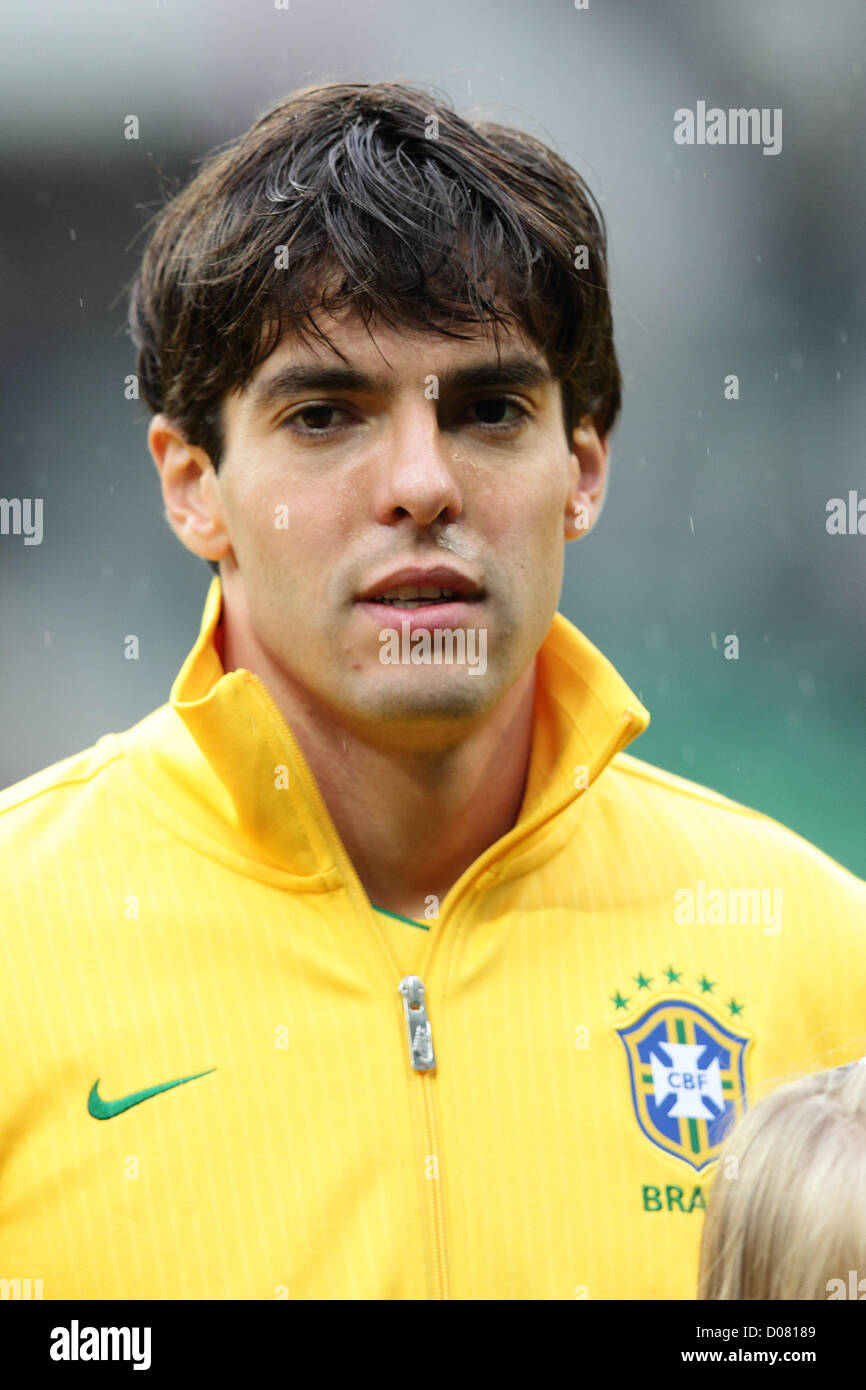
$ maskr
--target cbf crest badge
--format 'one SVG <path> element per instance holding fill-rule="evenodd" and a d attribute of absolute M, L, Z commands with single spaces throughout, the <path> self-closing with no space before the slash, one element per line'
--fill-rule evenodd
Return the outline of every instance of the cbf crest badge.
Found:
<path fill-rule="evenodd" d="M 684 998 L 666 998 L 649 1005 L 634 1022 L 616 1030 L 626 1050 L 634 1110 L 639 1127 L 653 1144 L 700 1172 L 716 1160 L 727 1132 L 746 1109 L 744 1058 L 750 1039 L 737 1033 L 697 1003 Z M 618 994 L 614 1002 L 619 1006 L 628 1003 Z"/>

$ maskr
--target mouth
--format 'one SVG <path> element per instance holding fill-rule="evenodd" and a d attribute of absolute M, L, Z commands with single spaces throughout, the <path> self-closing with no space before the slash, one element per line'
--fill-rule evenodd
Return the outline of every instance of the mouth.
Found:
<path fill-rule="evenodd" d="M 472 628 L 484 623 L 482 606 L 487 597 L 486 590 L 472 576 L 446 564 L 410 564 L 381 574 L 355 600 L 356 604 L 379 629 L 392 628 L 413 633 L 418 630 Z"/>
<path fill-rule="evenodd" d="M 444 565 L 427 569 L 409 568 L 385 575 L 355 601 L 379 627 L 397 624 L 404 630 L 469 627 L 475 626 L 479 618 L 479 607 L 487 599 L 486 591 L 470 577 Z"/>
<path fill-rule="evenodd" d="M 383 575 L 357 597 L 356 602 L 382 609 L 412 611 L 481 602 L 487 596 L 480 584 L 471 577 L 447 565 L 421 566 L 416 565 L 400 568 Z"/>
<path fill-rule="evenodd" d="M 412 586 L 403 586 L 361 601 L 384 607 L 405 610 L 414 610 L 431 607 L 480 601 L 480 594 L 460 594 L 453 589 L 435 587 L 419 588 Z"/>

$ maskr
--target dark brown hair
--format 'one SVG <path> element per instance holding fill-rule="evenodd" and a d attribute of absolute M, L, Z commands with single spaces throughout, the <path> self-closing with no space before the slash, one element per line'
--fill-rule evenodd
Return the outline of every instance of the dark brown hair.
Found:
<path fill-rule="evenodd" d="M 622 381 L 613 343 L 604 216 L 582 178 L 548 146 L 529 134 L 487 121 L 470 122 L 454 112 L 446 96 L 398 82 L 328 83 L 299 90 L 267 108 L 244 134 L 208 155 L 193 179 L 157 212 L 130 301 L 130 330 L 135 343 L 140 390 L 154 412 L 165 412 L 187 441 L 204 449 L 218 470 L 223 450 L 220 408 L 226 392 L 243 389 L 285 333 L 333 344 L 312 317 L 319 309 L 335 314 L 350 304 L 363 321 L 465 337 L 454 325 L 489 324 L 498 350 L 497 326 L 517 323 L 544 354 L 561 387 L 567 437 L 583 414 L 592 413 L 600 434 L 610 431 L 620 410 Z M 579 247 L 585 247 L 586 268 L 577 268 Z"/>

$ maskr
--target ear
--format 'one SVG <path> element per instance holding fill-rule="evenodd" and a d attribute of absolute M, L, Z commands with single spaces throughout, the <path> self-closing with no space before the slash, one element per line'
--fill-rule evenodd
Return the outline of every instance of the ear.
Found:
<path fill-rule="evenodd" d="M 597 521 L 604 503 L 608 473 L 609 435 L 599 435 L 593 416 L 585 415 L 573 431 L 571 454 L 571 485 L 564 520 L 564 532 L 566 540 L 573 540 L 591 530 Z"/>
<path fill-rule="evenodd" d="M 193 553 L 205 559 L 221 560 L 232 551 L 221 501 L 219 481 L 208 454 L 196 446 L 189 445 L 179 431 L 164 414 L 156 414 L 151 421 L 148 432 L 148 446 L 160 476 L 166 519 L 183 545 Z"/>

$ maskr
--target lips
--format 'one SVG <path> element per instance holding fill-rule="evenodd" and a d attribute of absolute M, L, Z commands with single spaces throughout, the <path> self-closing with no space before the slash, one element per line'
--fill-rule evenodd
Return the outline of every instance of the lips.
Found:
<path fill-rule="evenodd" d="M 359 595 L 357 601 L 378 603 L 382 606 L 414 608 L 460 601 L 476 601 L 483 597 L 483 590 L 471 577 L 447 566 L 422 567 L 414 566 L 390 572 L 375 581 Z"/>

